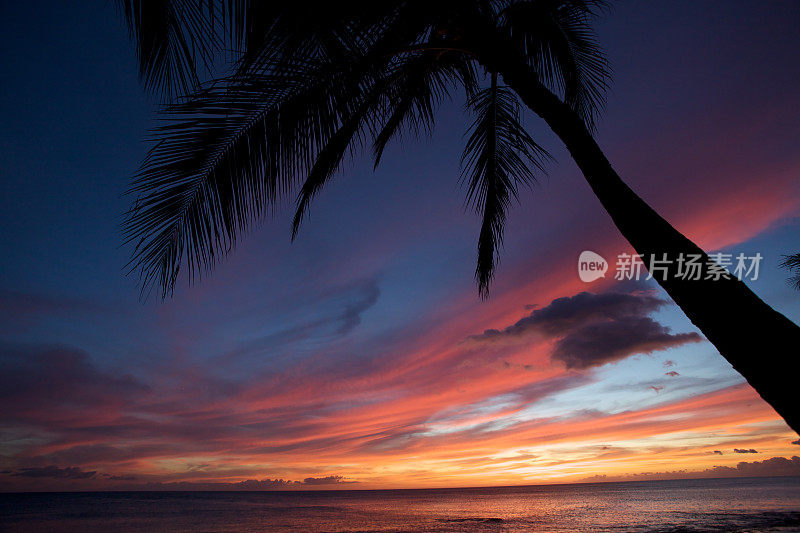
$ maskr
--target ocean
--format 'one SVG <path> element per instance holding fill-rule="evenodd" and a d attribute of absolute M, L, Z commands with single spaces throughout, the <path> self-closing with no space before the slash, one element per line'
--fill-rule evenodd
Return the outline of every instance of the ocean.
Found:
<path fill-rule="evenodd" d="M 357 491 L 248 492 L 104 492 L 0 494 L 0 532 L 180 532 L 271 532 L 294 531 L 321 532 L 557 532 L 569 531 L 604 532 L 688 532 L 733 531 L 747 532 L 800 531 L 800 478 L 737 478 L 485 488 Z"/>

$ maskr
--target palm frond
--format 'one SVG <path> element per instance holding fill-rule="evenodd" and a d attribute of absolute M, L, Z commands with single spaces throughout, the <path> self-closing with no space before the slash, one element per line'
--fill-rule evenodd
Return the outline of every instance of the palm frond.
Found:
<path fill-rule="evenodd" d="M 493 277 L 499 250 L 503 241 L 503 230 L 507 212 L 512 199 L 518 200 L 519 185 L 530 185 L 536 179 L 532 168 L 544 172 L 543 162 L 551 156 L 533 140 L 522 125 L 516 96 L 508 89 L 498 85 L 495 73 L 489 87 L 478 92 L 467 104 L 476 115 L 462 158 L 462 180 L 467 184 L 467 201 L 483 217 L 478 243 L 478 257 L 475 275 L 481 297 L 487 297 L 490 283 Z"/>
<path fill-rule="evenodd" d="M 147 90 L 159 95 L 167 100 L 186 94 L 198 88 L 202 74 L 211 72 L 214 54 L 222 45 L 216 22 L 219 18 L 217 3 L 194 0 L 118 0 L 118 4 L 125 18 L 130 34 L 136 45 L 139 75 Z"/>
<path fill-rule="evenodd" d="M 537 0 L 514 2 L 502 11 L 500 23 L 523 51 L 531 65 L 539 74 L 543 83 L 562 96 L 564 100 L 584 121 L 590 129 L 594 129 L 596 118 L 604 105 L 610 77 L 610 67 L 598 43 L 590 22 L 605 3 L 601 0 Z"/>
<path fill-rule="evenodd" d="M 197 93 L 186 101 L 167 108 L 162 116 L 166 123 L 154 132 L 156 144 L 142 165 L 130 191 L 138 197 L 124 224 L 126 240 L 136 244 L 130 268 L 139 271 L 143 291 L 159 285 L 163 298 L 172 292 L 184 258 L 190 278 L 208 270 L 231 249 L 238 235 L 269 206 L 291 189 L 296 179 L 310 169 L 318 154 L 335 132 L 340 119 L 338 111 L 350 107 L 349 101 L 359 97 L 349 82 L 349 73 L 331 65 L 306 63 L 288 71 L 244 79 L 240 77 L 220 82 Z"/>
<path fill-rule="evenodd" d="M 399 74 L 390 88 L 381 128 L 373 142 L 374 167 L 378 167 L 384 151 L 390 141 L 400 135 L 404 130 L 415 136 L 432 133 L 435 122 L 435 113 L 442 101 L 450 97 L 452 88 L 459 86 L 464 88 L 468 97 L 474 94 L 477 83 L 474 64 L 458 52 L 438 51 L 424 51 L 406 59 L 402 68 L 398 69 Z"/>
<path fill-rule="evenodd" d="M 139 273 L 143 293 L 159 287 L 164 298 L 171 293 L 184 267 L 190 280 L 210 270 L 257 218 L 301 184 L 292 231 L 294 239 L 314 197 L 339 169 L 345 157 L 370 144 L 377 166 L 388 143 L 408 132 L 414 136 L 432 131 L 437 107 L 459 86 L 466 90 L 469 106 L 477 115 L 462 158 L 462 180 L 467 183 L 467 202 L 482 214 L 476 277 L 481 295 L 485 298 L 495 267 L 507 210 L 520 185 L 531 183 L 547 156 L 522 127 L 516 97 L 493 78 L 491 87 L 477 92 L 474 54 L 460 45 L 471 41 L 461 38 L 474 17 L 484 17 L 510 37 L 512 45 L 525 52 L 541 76 L 590 126 L 602 99 L 607 68 L 586 22 L 599 1 L 563 0 L 464 2 L 453 0 L 411 0 L 365 4 L 359 1 L 274 3 L 245 0 L 119 0 L 137 45 L 142 79 L 150 89 L 173 95 L 193 92 L 161 112 L 162 125 L 153 132 L 154 145 L 137 174 L 130 191 L 137 198 L 124 223 L 124 234 L 135 247 L 129 267 Z M 231 75 L 200 85 L 201 71 L 209 72 L 225 46 L 235 59 Z"/>
<path fill-rule="evenodd" d="M 237 6 L 232 8 L 231 23 L 232 38 L 241 53 L 237 67 L 238 72 L 261 71 L 297 57 L 298 51 L 306 51 L 315 46 L 328 47 L 328 53 L 332 51 L 331 44 L 343 44 L 346 56 L 331 59 L 348 60 L 352 50 L 359 49 L 363 52 L 369 49 L 375 49 L 375 40 L 393 41 L 391 33 L 419 25 L 393 24 L 398 10 L 395 2 L 365 3 L 355 0 L 346 0 L 338 2 L 262 2 L 242 0 L 229 0 Z"/>
<path fill-rule="evenodd" d="M 788 269 L 792 275 L 787 280 L 789 284 L 797 290 L 800 290 L 800 253 L 796 253 L 798 254 L 784 256 L 784 259 L 781 264 L 781 267 Z"/>
<path fill-rule="evenodd" d="M 435 111 L 439 104 L 450 95 L 450 90 L 459 83 L 470 90 L 474 84 L 474 73 L 472 65 L 460 54 L 436 52 L 424 52 L 393 62 L 385 77 L 376 82 L 357 110 L 350 115 L 321 151 L 298 195 L 296 212 L 293 220 L 292 239 L 296 238 L 303 219 L 313 198 L 338 169 L 348 149 L 354 150 L 352 143 L 355 138 L 362 139 L 365 127 L 381 130 L 374 136 L 373 147 L 376 168 L 387 143 L 405 126 L 416 134 L 424 128 L 429 134 L 433 127 Z"/>
<path fill-rule="evenodd" d="M 360 133 L 368 121 L 370 114 L 380 98 L 382 97 L 383 83 L 379 83 L 352 113 L 343 120 L 340 127 L 329 139 L 319 152 L 313 165 L 301 189 L 296 202 L 297 206 L 292 225 L 292 241 L 296 238 L 311 201 L 338 169 L 348 150 L 356 137 L 360 137 Z"/>
<path fill-rule="evenodd" d="M 396 82 L 406 70 L 406 60 L 374 63 L 354 50 L 347 62 L 336 57 L 344 45 L 340 40 L 308 51 L 309 57 L 276 66 L 264 74 L 236 75 L 220 80 L 161 113 L 165 124 L 155 131 L 155 144 L 136 177 L 130 192 L 138 196 L 134 209 L 129 212 L 123 228 L 128 242 L 136 243 L 130 269 L 139 273 L 144 291 L 159 286 L 164 297 L 171 293 L 183 264 L 187 267 L 189 279 L 208 271 L 233 247 L 238 235 L 305 176 L 307 180 L 300 193 L 293 229 L 294 236 L 312 197 L 335 172 L 355 136 L 360 138 L 365 128 L 382 123 L 398 88 Z M 440 72 L 455 70 L 452 61 Z"/>

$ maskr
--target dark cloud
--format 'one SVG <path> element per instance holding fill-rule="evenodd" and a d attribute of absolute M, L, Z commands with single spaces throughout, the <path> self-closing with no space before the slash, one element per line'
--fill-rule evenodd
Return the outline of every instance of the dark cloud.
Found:
<path fill-rule="evenodd" d="M 299 489 L 318 486 L 348 484 L 357 484 L 357 481 L 350 481 L 339 475 L 332 475 L 324 477 L 308 477 L 301 481 L 278 478 L 261 480 L 251 479 L 239 482 L 193 482 L 189 481 L 177 482 L 153 482 L 127 486 L 133 490 L 176 491 L 180 490 L 191 491 L 253 491 Z"/>
<path fill-rule="evenodd" d="M 794 441 L 792 441 L 791 444 L 798 445 L 800 445 L 800 439 Z"/>
<path fill-rule="evenodd" d="M 716 467 L 712 470 L 717 473 L 730 472 L 745 476 L 800 476 L 800 457 L 794 456 L 790 459 L 779 457 L 775 457 L 761 461 L 745 462 L 739 462 L 735 468 L 729 467 Z"/>
<path fill-rule="evenodd" d="M 491 329 L 469 338 L 470 342 L 481 344 L 494 344 L 519 342 L 533 334 L 556 340 L 551 358 L 563 362 L 569 369 L 583 369 L 620 360 L 635 354 L 644 354 L 702 340 L 697 333 L 672 334 L 669 329 L 647 316 L 667 302 L 646 294 L 605 293 L 599 294 L 584 292 L 574 296 L 555 299 L 546 307 L 533 310 L 529 315 L 503 330 Z"/>
<path fill-rule="evenodd" d="M 60 468 L 54 465 L 43 467 L 35 467 L 23 468 L 10 474 L 17 477 L 38 478 L 69 479 L 91 479 L 95 477 L 97 471 L 84 471 L 78 467 L 70 467 Z"/>
<path fill-rule="evenodd" d="M 302 482 L 280 479 L 267 479 L 261 480 L 253 479 L 250 479 L 238 482 L 194 482 L 190 481 L 172 482 L 151 482 L 144 484 L 125 485 L 128 489 L 135 490 L 160 491 L 256 491 L 289 489 L 302 487 Z"/>
<path fill-rule="evenodd" d="M 723 452 L 719 450 L 715 450 L 712 452 L 716 455 L 723 455 Z"/>
<path fill-rule="evenodd" d="M 358 288 L 357 294 L 354 300 L 347 303 L 339 318 L 340 322 L 340 326 L 337 333 L 341 335 L 345 335 L 360 325 L 362 318 L 362 314 L 368 310 L 376 304 L 380 296 L 380 291 L 378 286 L 376 280 L 370 280 Z"/>
<path fill-rule="evenodd" d="M 758 453 L 757 450 L 753 449 L 733 449 L 734 453 L 741 454 L 753 454 Z"/>
<path fill-rule="evenodd" d="M 479 335 L 470 337 L 474 340 L 496 340 L 512 337 L 521 337 L 532 332 L 543 332 L 551 336 L 558 336 L 568 333 L 585 324 L 597 320 L 612 320 L 645 315 L 657 309 L 666 302 L 652 296 L 616 293 L 596 294 L 583 292 L 574 296 L 558 298 L 545 307 L 538 309 L 533 309 L 530 315 L 521 319 L 514 324 L 502 330 L 490 329 Z"/>
<path fill-rule="evenodd" d="M 252 480 L 247 480 L 237 483 L 231 483 L 231 484 L 235 490 L 270 490 L 288 488 L 299 485 L 301 482 L 281 479 L 274 479 L 258 480 L 250 479 Z"/>
<path fill-rule="evenodd" d="M 671 372 L 666 372 L 664 375 L 671 377 L 678 377 L 680 374 L 678 372 L 674 371 L 669 371 Z"/>
<path fill-rule="evenodd" d="M 675 362 L 671 360 L 665 360 L 663 364 L 664 367 L 667 368 L 675 366 Z"/>
<path fill-rule="evenodd" d="M 307 477 L 301 481 L 278 478 L 274 479 L 250 479 L 238 482 L 218 482 L 188 481 L 168 482 L 146 481 L 135 475 L 101 473 L 95 471 L 86 471 L 78 467 L 60 467 L 53 465 L 44 467 L 21 468 L 14 471 L 8 471 L 0 473 L 19 478 L 26 478 L 33 483 L 47 482 L 52 487 L 59 487 L 58 483 L 79 480 L 91 484 L 83 487 L 101 488 L 106 487 L 118 490 L 175 491 L 258 491 L 304 489 L 329 486 L 358 484 L 358 481 L 348 480 L 342 475 L 331 475 L 323 477 Z"/>
<path fill-rule="evenodd" d="M 336 475 L 330 475 L 332 476 L 320 477 L 321 478 L 309 477 L 305 478 L 302 482 L 303 485 L 329 485 L 347 483 L 356 483 L 353 481 L 346 481 L 344 477 Z"/>
<path fill-rule="evenodd" d="M 630 474 L 618 476 L 610 476 L 602 475 L 589 477 L 581 480 L 587 482 L 603 482 L 671 479 L 682 479 L 728 477 L 757 477 L 780 476 L 800 476 L 800 457 L 794 456 L 790 459 L 783 457 L 774 457 L 763 461 L 739 462 L 736 467 L 718 466 L 699 471 L 688 471 L 684 470 L 667 472 L 650 472 Z"/>
<path fill-rule="evenodd" d="M 623 359 L 634 354 L 645 354 L 701 340 L 700 336 L 696 333 L 671 334 L 669 329 L 648 317 L 629 317 L 622 319 L 591 324 L 575 330 L 559 340 L 552 355 L 552 359 L 560 360 L 569 368 L 581 369 L 596 366 Z"/>
<path fill-rule="evenodd" d="M 104 410 L 125 404 L 135 396 L 149 391 L 148 387 L 130 375 L 115 375 L 104 372 L 95 367 L 87 353 L 73 348 L 61 346 L 13 347 L 0 345 L 0 420 L 51 421 L 64 421 L 72 416 L 84 416 L 87 410 Z"/>

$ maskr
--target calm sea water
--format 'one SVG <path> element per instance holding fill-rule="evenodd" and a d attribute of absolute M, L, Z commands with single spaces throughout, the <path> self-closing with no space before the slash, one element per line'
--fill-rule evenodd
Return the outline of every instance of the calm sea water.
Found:
<path fill-rule="evenodd" d="M 546 486 L 432 490 L 268 492 L 140 492 L 0 494 L 0 531 L 51 532 L 70 531 L 227 532 L 231 531 L 388 532 L 548 532 L 571 531 L 611 532 L 800 531 L 800 478 L 753 478 L 749 479 L 660 481 Z"/>

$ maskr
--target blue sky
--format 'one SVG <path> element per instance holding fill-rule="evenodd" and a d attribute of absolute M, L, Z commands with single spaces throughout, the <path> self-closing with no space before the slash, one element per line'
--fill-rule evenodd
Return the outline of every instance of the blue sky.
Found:
<path fill-rule="evenodd" d="M 14 483 L 112 483 L 111 476 L 135 477 L 137 483 L 341 476 L 371 486 L 531 482 L 528 471 L 479 468 L 458 473 L 459 460 L 536 448 L 559 459 L 530 466 L 544 480 L 571 479 L 600 472 L 635 473 L 650 465 L 651 444 L 632 428 L 629 439 L 609 431 L 619 413 L 634 414 L 653 439 L 669 443 L 654 468 L 679 464 L 690 470 L 737 463 L 739 457 L 707 454 L 715 446 L 760 447 L 770 456 L 791 456 L 790 432 L 707 342 L 685 344 L 651 354 L 638 354 L 575 374 L 551 362 L 540 338 L 505 353 L 466 351 L 463 340 L 490 328 L 503 328 L 557 298 L 631 288 L 610 284 L 582 285 L 574 269 L 578 253 L 587 248 L 611 257 L 628 249 L 560 144 L 535 117 L 527 117 L 531 131 L 557 159 L 510 215 L 501 264 L 489 302 L 480 302 L 473 279 L 479 220 L 465 208 L 457 167 L 468 121 L 460 99 L 442 106 L 432 138 L 392 145 L 377 172 L 367 160 L 353 160 L 316 201 L 297 241 L 290 244 L 291 199 L 249 234 L 211 276 L 190 288 L 181 283 L 171 301 L 139 301 L 136 279 L 124 276 L 130 249 L 123 246 L 119 225 L 131 199 L 123 194 L 147 147 L 145 138 L 156 108 L 138 83 L 133 49 L 113 5 L 29 3 L 0 5 L 0 59 L 3 150 L 0 154 L 1 338 L 7 383 L 31 383 L 26 391 L 52 391 L 0 424 L 0 470 L 74 466 L 97 474 L 82 480 L 6 478 Z M 707 249 L 763 254 L 761 278 L 750 286 L 766 301 L 797 322 L 800 317 L 800 296 L 785 283 L 786 272 L 778 267 L 782 254 L 797 252 L 800 227 L 799 135 L 797 2 L 758 3 L 632 2 L 618 4 L 598 21 L 598 32 L 615 74 L 597 137 L 621 177 L 676 226 Z M 627 449 L 618 463 L 570 468 L 570 455 L 554 453 L 551 435 L 572 422 L 579 432 L 558 445 L 576 450 L 604 440 Z M 693 330 L 676 306 L 667 303 L 649 316 L 676 334 Z M 732 411 L 714 422 L 697 402 L 731 396 Z M 674 409 L 685 426 L 657 429 L 650 409 Z M 439 464 L 438 477 L 403 466 L 412 456 Z M 25 391 L 4 398 L 4 409 L 13 410 L 30 399 Z M 449 444 L 432 437 L 444 425 L 456 435 Z M 664 377 L 666 359 L 674 362 L 680 377 Z M 592 424 L 584 421 L 588 408 L 601 413 Z M 538 372 L 524 371 L 527 360 L 536 363 Z M 706 434 L 697 446 L 688 435 Z"/>

